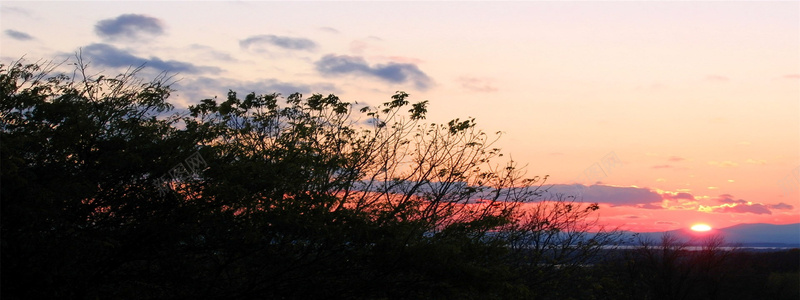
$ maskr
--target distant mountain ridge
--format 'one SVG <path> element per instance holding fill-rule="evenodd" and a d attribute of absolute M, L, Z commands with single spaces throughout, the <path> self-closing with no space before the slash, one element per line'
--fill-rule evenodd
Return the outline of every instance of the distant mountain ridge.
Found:
<path fill-rule="evenodd" d="M 737 244 L 743 246 L 762 247 L 800 247 L 800 223 L 779 225 L 760 223 L 752 224 L 741 224 L 719 229 L 713 229 L 708 232 L 695 232 L 688 229 L 681 229 L 662 232 L 635 233 L 629 232 L 637 235 L 641 238 L 648 238 L 654 241 L 659 241 L 661 237 L 664 233 L 669 233 L 685 241 L 702 241 L 703 237 L 716 234 L 723 235 L 727 244 Z"/>

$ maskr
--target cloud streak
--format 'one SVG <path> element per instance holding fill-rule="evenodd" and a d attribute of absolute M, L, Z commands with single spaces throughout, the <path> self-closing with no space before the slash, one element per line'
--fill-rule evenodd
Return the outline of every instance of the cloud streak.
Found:
<path fill-rule="evenodd" d="M 662 197 L 667 200 L 695 200 L 694 196 L 688 193 L 684 192 L 672 193 L 666 192 L 662 194 Z"/>
<path fill-rule="evenodd" d="M 729 205 L 725 205 L 715 208 L 711 211 L 718 213 L 741 213 L 764 214 L 770 214 L 771 216 L 771 212 L 765 205 L 754 203 L 756 204 L 745 204 Z"/>
<path fill-rule="evenodd" d="M 189 46 L 193 50 L 201 52 L 204 57 L 210 59 L 228 62 L 233 62 L 238 61 L 227 53 L 218 51 L 211 47 L 203 45 L 197 44 L 193 44 Z"/>
<path fill-rule="evenodd" d="M 32 40 L 33 38 L 32 36 L 26 33 L 10 29 L 8 29 L 4 31 L 6 35 L 16 40 L 23 41 Z"/>
<path fill-rule="evenodd" d="M 722 167 L 737 167 L 738 165 L 738 163 L 730 161 L 720 161 L 722 162 L 714 161 L 709 161 L 708 164 L 713 166 Z"/>
<path fill-rule="evenodd" d="M 679 225 L 679 223 L 678 222 L 668 221 L 656 221 L 655 224 L 658 225 Z"/>
<path fill-rule="evenodd" d="M 332 27 L 324 26 L 326 27 L 320 27 L 319 30 L 329 33 L 337 34 L 340 33 L 338 30 Z"/>
<path fill-rule="evenodd" d="M 793 209 L 793 206 L 784 203 L 780 203 L 775 205 L 767 205 L 760 203 L 756 203 L 740 199 L 734 199 L 732 195 L 728 194 L 721 194 L 715 201 L 721 204 L 718 205 L 706 206 L 701 205 L 699 209 L 701 211 L 717 213 L 734 213 L 743 214 L 748 213 L 760 215 L 761 214 L 771 215 L 772 211 L 769 209 L 786 210 Z"/>
<path fill-rule="evenodd" d="M 794 208 L 793 206 L 782 202 L 774 205 L 769 205 L 768 207 L 772 209 L 779 210 L 790 210 Z"/>
<path fill-rule="evenodd" d="M 146 67 L 168 72 L 176 72 L 194 74 L 210 72 L 217 72 L 221 70 L 216 67 L 197 66 L 190 63 L 172 60 L 167 61 L 154 57 L 148 59 L 135 56 L 127 52 L 106 44 L 92 44 L 82 48 L 82 54 L 91 62 L 99 65 L 111 67 L 128 67 L 132 66 L 136 67 L 144 65 Z"/>
<path fill-rule="evenodd" d="M 17 14 L 22 15 L 26 17 L 31 17 L 32 15 L 30 11 L 22 8 L 9 6 L 4 4 L 0 8 L 0 12 L 4 13 L 3 14 L 7 13 L 12 14 Z"/>
<path fill-rule="evenodd" d="M 328 76 L 349 74 L 360 76 L 365 76 L 379 79 L 383 81 L 397 84 L 402 83 L 412 83 L 419 89 L 426 90 L 432 85 L 431 79 L 414 64 L 408 63 L 394 63 L 371 65 L 366 62 L 362 57 L 341 55 L 326 55 L 315 63 L 317 70 L 324 75 Z"/>
<path fill-rule="evenodd" d="M 269 35 L 255 35 L 257 36 L 252 36 L 240 41 L 239 44 L 242 49 L 251 50 L 258 52 L 266 51 L 263 46 L 273 46 L 287 50 L 301 50 L 310 51 L 315 49 L 317 45 L 314 41 L 304 38 L 296 38 L 283 36 Z"/>
<path fill-rule="evenodd" d="M 650 209 L 662 209 L 653 203 L 660 203 L 662 199 L 661 195 L 647 188 L 629 187 L 621 187 L 601 185 L 595 185 L 587 186 L 579 184 L 573 185 L 553 185 L 548 188 L 548 193 L 559 194 L 563 194 L 568 196 L 575 195 L 582 199 L 583 202 L 592 202 L 609 204 L 612 206 L 626 206 Z"/>
<path fill-rule="evenodd" d="M 457 82 L 461 84 L 462 88 L 472 92 L 487 93 L 494 92 L 498 91 L 498 88 L 494 86 L 491 79 L 471 77 L 461 77 L 457 79 Z"/>
<path fill-rule="evenodd" d="M 144 15 L 136 14 L 124 14 L 115 18 L 102 20 L 95 25 L 95 33 L 102 38 L 109 40 L 127 39 L 134 40 L 140 39 L 148 35 L 153 36 L 163 35 L 164 31 L 164 27 L 162 21 L 156 18 Z"/>

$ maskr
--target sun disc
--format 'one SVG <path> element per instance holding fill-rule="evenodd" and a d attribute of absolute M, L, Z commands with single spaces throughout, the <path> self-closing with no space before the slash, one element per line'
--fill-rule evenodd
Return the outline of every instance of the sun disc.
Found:
<path fill-rule="evenodd" d="M 711 230 L 711 228 L 709 225 L 703 224 L 696 224 L 691 227 L 691 230 L 701 232 L 703 232 Z"/>

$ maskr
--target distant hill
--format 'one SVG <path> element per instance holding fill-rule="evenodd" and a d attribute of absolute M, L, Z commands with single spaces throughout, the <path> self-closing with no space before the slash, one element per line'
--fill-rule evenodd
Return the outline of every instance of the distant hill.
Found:
<path fill-rule="evenodd" d="M 742 224 L 720 229 L 724 234 L 727 240 L 734 242 L 745 243 L 778 243 L 800 245 L 800 223 L 783 225 L 763 224 Z"/>
<path fill-rule="evenodd" d="M 729 227 L 719 229 L 715 229 L 704 233 L 694 232 L 688 229 L 679 229 L 666 232 L 676 236 L 682 240 L 693 240 L 697 241 L 702 240 L 703 237 L 715 234 L 721 234 L 725 239 L 727 243 L 753 247 L 800 247 L 800 223 L 781 225 L 758 223 L 754 224 L 741 224 Z M 639 237 L 652 239 L 657 242 L 665 232 L 652 232 L 648 233 L 638 233 Z"/>

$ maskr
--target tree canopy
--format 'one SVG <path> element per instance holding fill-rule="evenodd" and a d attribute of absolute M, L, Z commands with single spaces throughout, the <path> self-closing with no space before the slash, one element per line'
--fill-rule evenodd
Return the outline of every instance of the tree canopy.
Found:
<path fill-rule="evenodd" d="M 558 284 L 557 272 L 568 272 L 588 260 L 603 245 L 613 242 L 614 232 L 590 233 L 597 204 L 584 204 L 567 195 L 545 196 L 545 176 L 528 178 L 514 161 L 506 160 L 494 145 L 498 137 L 479 130 L 474 119 L 455 119 L 443 124 L 426 123 L 427 101 L 410 103 L 408 93 L 398 92 L 381 105 L 369 106 L 346 102 L 333 95 L 289 95 L 228 92 L 224 99 L 204 99 L 184 110 L 176 110 L 167 100 L 171 92 L 168 75 L 147 82 L 138 78 L 136 68 L 116 76 L 90 75 L 80 60 L 72 77 L 55 73 L 56 65 L 20 61 L 0 66 L 0 156 L 2 167 L 2 232 L 2 294 L 12 298 L 351 298 L 355 299 L 454 298 L 515 298 L 547 293 L 547 287 Z"/>

